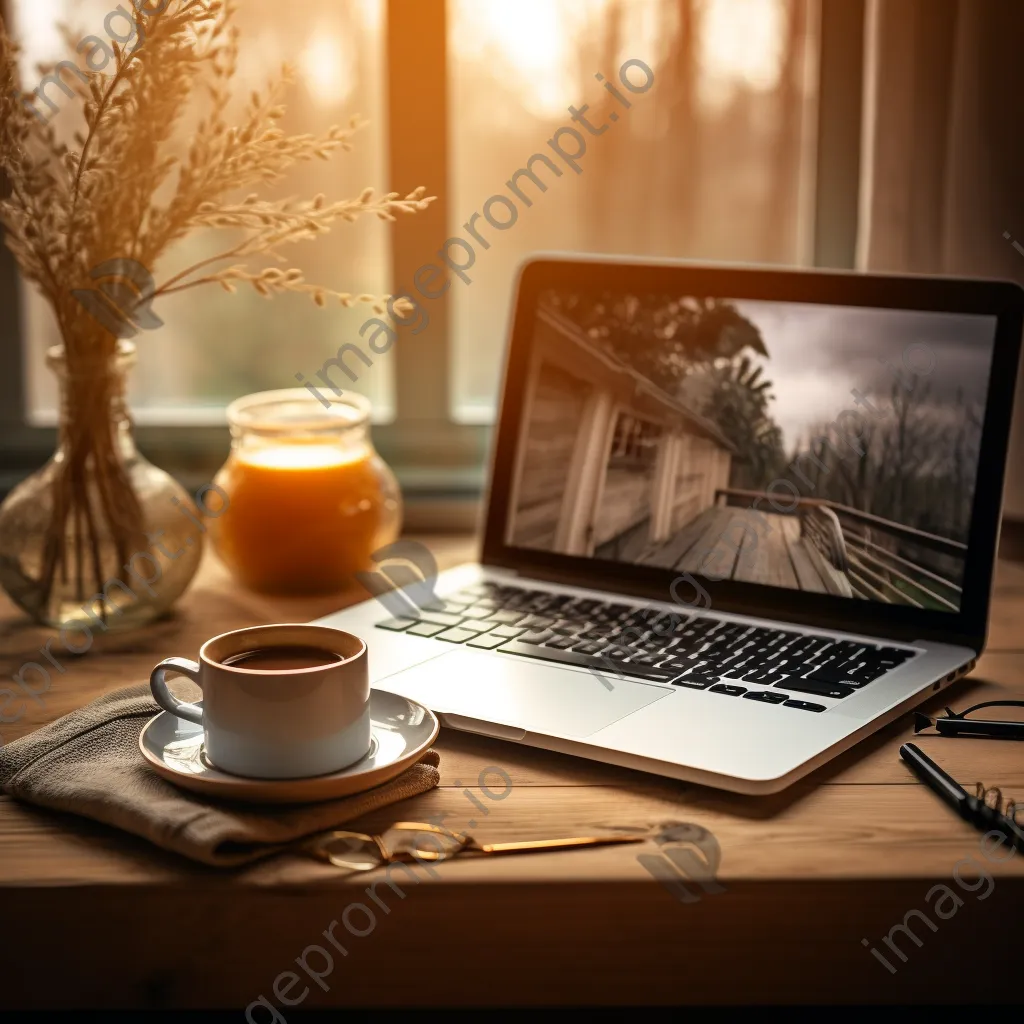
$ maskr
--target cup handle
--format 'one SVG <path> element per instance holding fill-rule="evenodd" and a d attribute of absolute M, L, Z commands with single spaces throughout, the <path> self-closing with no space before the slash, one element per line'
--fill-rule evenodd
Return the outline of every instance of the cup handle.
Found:
<path fill-rule="evenodd" d="M 161 708 L 172 715 L 199 725 L 203 725 L 203 710 L 197 705 L 181 701 L 172 694 L 167 685 L 166 678 L 168 673 L 183 674 L 201 687 L 200 674 L 200 666 L 195 662 L 181 658 L 173 657 L 164 660 L 154 668 L 151 674 L 150 684 L 154 698 Z"/>

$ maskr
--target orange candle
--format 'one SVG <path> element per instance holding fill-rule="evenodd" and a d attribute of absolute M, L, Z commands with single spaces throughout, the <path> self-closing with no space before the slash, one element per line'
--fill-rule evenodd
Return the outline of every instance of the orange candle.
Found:
<path fill-rule="evenodd" d="M 336 591 L 352 584 L 354 573 L 372 568 L 371 553 L 395 539 L 400 525 L 400 497 L 395 479 L 369 441 L 369 404 L 359 396 L 346 395 L 326 408 L 303 388 L 255 395 L 234 403 L 228 411 L 233 437 L 232 454 L 215 480 L 230 499 L 226 512 L 210 524 L 213 541 L 220 557 L 241 582 L 254 589 L 277 593 L 319 593 Z"/>

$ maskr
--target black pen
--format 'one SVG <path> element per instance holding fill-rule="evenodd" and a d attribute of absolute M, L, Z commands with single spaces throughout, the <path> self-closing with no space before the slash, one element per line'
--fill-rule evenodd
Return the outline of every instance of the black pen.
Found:
<path fill-rule="evenodd" d="M 899 747 L 899 754 L 918 778 L 937 794 L 965 820 L 980 830 L 995 830 L 1006 836 L 1017 849 L 1024 851 L 1024 834 L 1018 826 L 996 808 L 991 807 L 970 794 L 913 743 L 905 743 Z"/>
<path fill-rule="evenodd" d="M 900 756 L 906 762 L 917 777 L 935 792 L 965 820 L 971 820 L 968 804 L 969 794 L 950 776 L 916 746 L 911 743 L 905 743 L 899 747 Z"/>

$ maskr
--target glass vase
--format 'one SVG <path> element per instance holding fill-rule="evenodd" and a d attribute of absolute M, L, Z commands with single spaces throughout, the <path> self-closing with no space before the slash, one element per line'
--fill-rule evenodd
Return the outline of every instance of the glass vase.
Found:
<path fill-rule="evenodd" d="M 401 524 L 401 496 L 395 476 L 374 449 L 369 432 L 370 404 L 364 397 L 352 393 L 321 401 L 303 388 L 253 394 L 230 405 L 227 412 L 233 440 L 231 454 L 215 481 L 226 496 L 227 510 L 211 524 L 211 538 L 218 554 L 237 579 L 254 590 L 277 594 L 311 594 L 336 592 L 353 586 L 355 574 L 372 569 L 372 553 L 397 538 Z"/>
<path fill-rule="evenodd" d="M 175 480 L 142 457 L 136 449 L 125 399 L 126 376 L 135 362 L 135 346 L 124 340 L 107 356 L 70 363 L 62 345 L 48 351 L 47 361 L 60 386 L 60 416 L 57 449 L 45 466 L 14 488 L 0 507 L 0 583 L 15 603 L 36 621 L 67 630 L 122 631 L 139 627 L 163 615 L 183 593 L 200 565 L 205 527 L 192 510 L 192 499 Z"/>

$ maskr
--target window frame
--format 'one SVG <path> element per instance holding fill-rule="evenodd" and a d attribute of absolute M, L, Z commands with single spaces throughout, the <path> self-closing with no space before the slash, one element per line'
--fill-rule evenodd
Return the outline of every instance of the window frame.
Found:
<path fill-rule="evenodd" d="M 417 336 L 395 346 L 395 420 L 373 427 L 374 444 L 398 477 L 406 499 L 407 523 L 417 528 L 471 528 L 485 488 L 492 424 L 457 419 L 451 392 L 451 289 L 432 302 L 430 324 Z M 449 146 L 448 14 L 446 0 L 385 0 L 385 76 L 387 95 L 388 189 L 404 193 L 424 183 L 438 199 L 425 211 L 391 226 L 392 291 L 411 288 L 414 271 L 433 257 L 451 222 L 452 173 Z M 819 0 L 819 86 L 814 190 L 812 199 L 814 242 L 811 262 L 815 266 L 851 268 L 854 264 L 859 183 L 860 124 L 865 0 Z M 56 443 L 56 429 L 28 424 L 26 367 L 23 346 L 23 312 L 16 265 L 7 248 L 0 245 L 0 337 L 0 495 L 47 460 Z M 230 441 L 225 426 L 136 424 L 136 438 L 142 454 L 194 488 L 209 480 L 227 457 Z M 0 15 L 11 25 L 9 0 L 0 0 Z M 431 131 L 423 131 L 424 112 L 429 112 Z"/>

